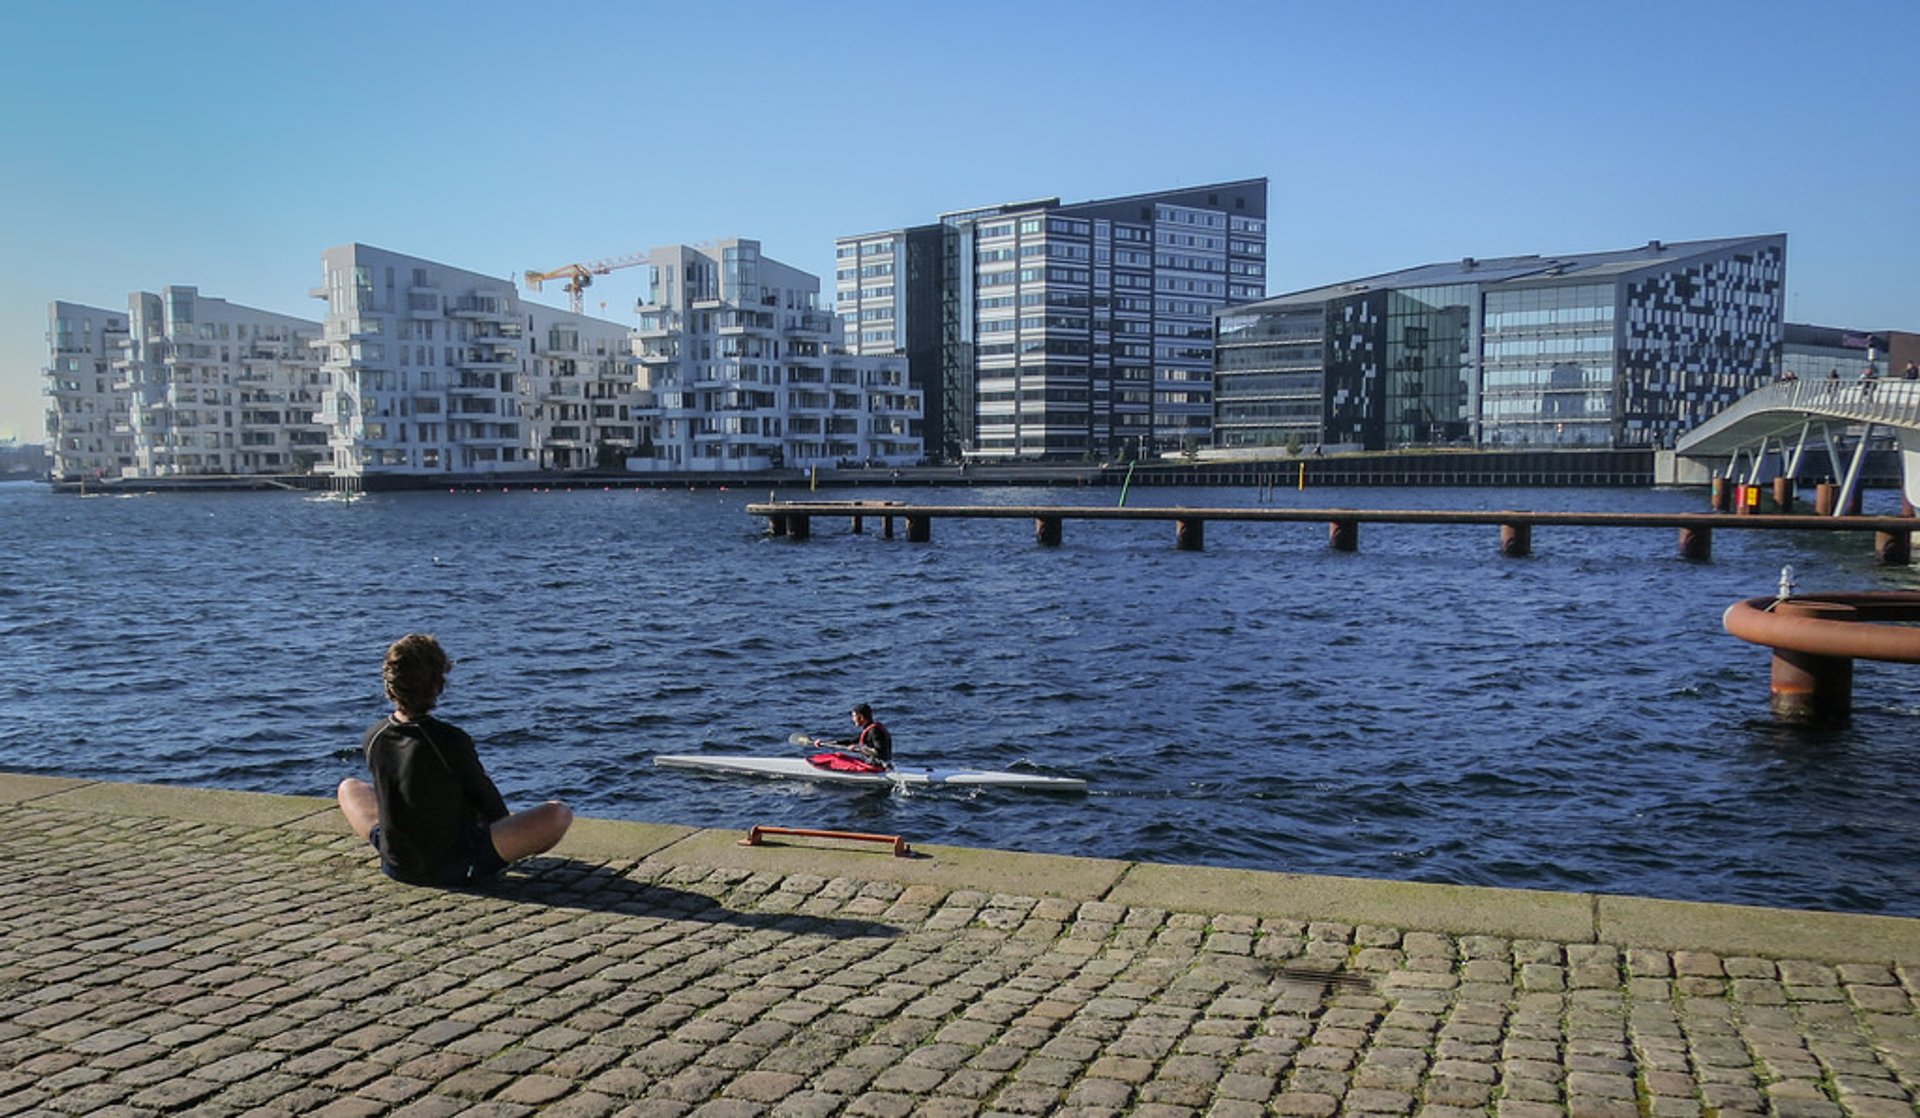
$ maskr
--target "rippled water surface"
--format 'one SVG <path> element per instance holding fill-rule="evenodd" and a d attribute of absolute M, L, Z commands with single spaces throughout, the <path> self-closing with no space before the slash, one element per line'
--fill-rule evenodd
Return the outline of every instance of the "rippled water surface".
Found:
<path fill-rule="evenodd" d="M 1912 666 L 1859 664 L 1852 725 L 1821 733 L 1774 725 L 1767 713 L 1767 652 L 1724 635 L 1719 618 L 1731 601 L 1770 593 L 1788 562 L 1806 591 L 1915 588 L 1915 573 L 1875 567 L 1869 538 L 1769 532 L 1717 532 L 1712 563 L 1682 562 L 1672 530 L 1535 529 L 1532 559 L 1500 559 L 1495 528 L 1363 525 L 1358 554 L 1331 552 L 1323 525 L 1208 524 L 1205 552 L 1174 551 L 1171 523 L 1065 523 L 1062 548 L 1038 548 L 1026 520 L 938 522 L 925 546 L 820 520 L 809 543 L 770 538 L 743 506 L 765 492 L 602 491 L 375 495 L 349 503 L 301 493 L 84 497 L 0 484 L 0 769 L 325 796 L 358 766 L 359 734 L 384 712 L 377 668 L 386 642 L 411 629 L 435 631 L 460 662 L 440 713 L 469 729 L 511 804 L 555 794 L 596 816 L 727 827 L 761 824 L 887 831 L 918 841 L 1149 860 L 1920 915 L 1920 708 Z M 936 790 L 910 795 L 655 770 L 657 752 L 790 752 L 788 733 L 842 731 L 849 704 L 872 701 L 908 762 L 1033 770 L 1091 780 L 1088 797 Z M 1278 502 L 1304 506 L 1699 511 L 1700 494 L 1644 491 L 1331 489 L 1278 494 Z M 925 503 L 1113 503 L 1113 489 L 859 492 Z M 1130 505 L 1251 505 L 1256 490 L 1135 490 Z"/>

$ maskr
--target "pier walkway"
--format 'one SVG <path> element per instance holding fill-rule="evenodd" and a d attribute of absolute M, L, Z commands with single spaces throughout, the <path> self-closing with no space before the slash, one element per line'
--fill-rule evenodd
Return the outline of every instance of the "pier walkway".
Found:
<path fill-rule="evenodd" d="M 387 882 L 326 800 L 0 774 L 0 1114 L 476 1115 L 919 1115 L 1368 1116 L 1912 1118 L 1920 1094 L 1920 921 L 1581 895 L 1406 884 L 930 847 L 914 858 L 790 843 L 739 846 L 740 832 L 582 819 L 561 847 L 485 891 L 443 892 Z"/>
<path fill-rule="evenodd" d="M 1532 554 L 1532 529 L 1540 526 L 1677 530 L 1679 554 L 1688 559 L 1710 559 L 1712 534 L 1716 529 L 1873 533 L 1875 554 L 1885 564 L 1904 565 L 1911 561 L 1911 534 L 1920 528 L 1920 519 L 1895 516 L 1813 516 L 1788 514 L 1553 512 L 1509 510 L 1330 509 L 1245 507 L 926 505 L 889 501 L 837 501 L 791 500 L 748 504 L 746 513 L 767 519 L 773 535 L 809 540 L 813 518 L 847 518 L 854 533 L 864 533 L 866 521 L 879 521 L 884 538 L 894 538 L 896 520 L 903 521 L 908 542 L 929 542 L 935 519 L 1032 520 L 1035 541 L 1046 547 L 1063 543 L 1063 521 L 1174 521 L 1176 548 L 1200 551 L 1207 522 L 1326 523 L 1330 547 L 1342 551 L 1358 551 L 1361 524 L 1498 526 L 1500 554 L 1516 557 Z"/>

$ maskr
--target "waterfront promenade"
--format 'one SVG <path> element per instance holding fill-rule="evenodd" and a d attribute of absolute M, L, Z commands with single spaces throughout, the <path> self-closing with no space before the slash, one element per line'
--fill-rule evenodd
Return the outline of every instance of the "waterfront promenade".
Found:
<path fill-rule="evenodd" d="M 933 847 L 896 859 L 884 847 L 831 849 L 789 838 L 743 848 L 741 832 L 581 819 L 563 845 L 483 893 L 422 890 L 386 881 L 327 800 L 0 774 L 0 1114 L 823 1115 L 985 1114 L 1591 1116 L 1776 1114 L 1788 1118 L 1909 1118 L 1920 1094 L 1920 921 L 1577 895 L 1404 884 Z"/>

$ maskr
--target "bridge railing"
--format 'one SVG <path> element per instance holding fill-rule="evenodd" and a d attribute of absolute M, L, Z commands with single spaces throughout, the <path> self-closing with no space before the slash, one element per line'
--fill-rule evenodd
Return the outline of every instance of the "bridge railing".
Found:
<path fill-rule="evenodd" d="M 1920 427 L 1920 381 L 1879 379 L 1874 381 L 1808 380 L 1777 382 L 1747 395 L 1735 407 L 1749 412 L 1765 409 L 1793 410 L 1819 413 L 1857 421 Z"/>

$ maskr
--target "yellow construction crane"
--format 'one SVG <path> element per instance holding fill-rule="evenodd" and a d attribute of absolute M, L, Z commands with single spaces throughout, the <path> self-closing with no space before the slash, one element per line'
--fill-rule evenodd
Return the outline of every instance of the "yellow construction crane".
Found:
<path fill-rule="evenodd" d="M 584 289 L 591 285 L 593 275 L 606 275 L 615 270 L 646 263 L 649 256 L 643 252 L 586 263 L 569 264 L 547 271 L 526 271 L 523 276 L 532 290 L 539 291 L 545 281 L 566 278 L 564 290 L 569 294 L 571 310 L 575 313 L 582 313 Z"/>

